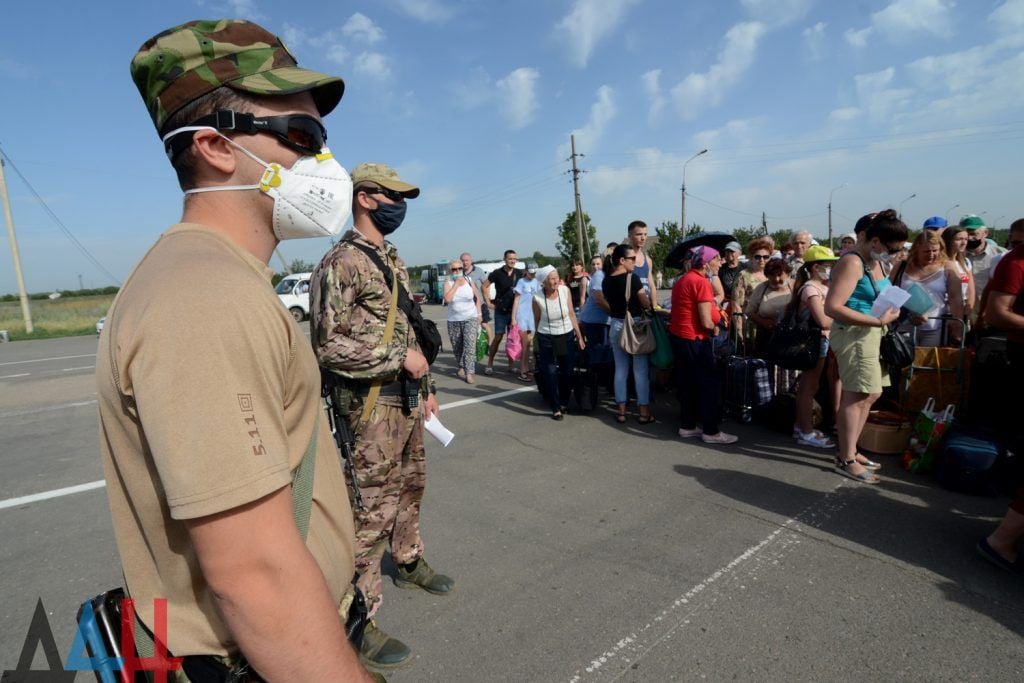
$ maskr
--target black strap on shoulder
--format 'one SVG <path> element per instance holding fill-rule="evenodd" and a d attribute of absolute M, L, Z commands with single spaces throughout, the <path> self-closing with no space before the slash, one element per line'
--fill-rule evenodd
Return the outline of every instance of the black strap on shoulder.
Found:
<path fill-rule="evenodd" d="M 348 242 L 358 249 L 368 257 L 374 263 L 384 276 L 389 289 L 398 286 L 397 303 L 398 307 L 406 314 L 407 318 L 411 320 L 414 316 L 419 317 L 417 313 L 413 311 L 413 303 L 406 290 L 397 279 L 391 269 L 381 258 L 378 252 L 370 247 L 352 240 Z"/>

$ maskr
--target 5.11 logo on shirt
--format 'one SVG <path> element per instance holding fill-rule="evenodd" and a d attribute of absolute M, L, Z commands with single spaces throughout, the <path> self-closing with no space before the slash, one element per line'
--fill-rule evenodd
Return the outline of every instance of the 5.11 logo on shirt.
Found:
<path fill-rule="evenodd" d="M 247 427 L 247 432 L 249 436 L 253 441 L 252 448 L 254 455 L 265 455 L 267 451 L 262 441 L 256 421 L 256 417 L 254 411 L 253 402 L 251 394 L 237 394 L 240 409 L 243 415 L 243 420 Z"/>

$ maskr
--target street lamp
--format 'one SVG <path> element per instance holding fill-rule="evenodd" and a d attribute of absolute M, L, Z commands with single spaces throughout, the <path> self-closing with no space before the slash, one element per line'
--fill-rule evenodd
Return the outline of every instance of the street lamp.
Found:
<path fill-rule="evenodd" d="M 913 193 L 899 203 L 898 213 L 898 217 L 902 220 L 902 205 L 906 202 L 916 197 L 916 193 Z"/>
<path fill-rule="evenodd" d="M 1002 215 L 993 220 L 991 228 L 995 231 L 997 223 L 1004 218 L 1005 218 L 1005 215 Z"/>
<path fill-rule="evenodd" d="M 948 222 L 949 218 L 949 214 L 954 210 L 960 207 L 959 203 L 954 205 L 945 211 L 944 216 L 944 217 Z"/>
<path fill-rule="evenodd" d="M 829 248 L 834 250 L 832 222 L 832 194 L 836 191 L 844 187 L 848 184 L 844 182 L 843 184 L 832 189 L 829 194 L 828 209 L 828 240 Z"/>
<path fill-rule="evenodd" d="M 681 194 L 681 219 L 680 230 L 682 235 L 685 235 L 686 230 L 685 221 L 685 207 L 686 191 L 685 176 L 687 164 L 694 160 L 696 158 L 708 152 L 707 147 L 692 156 L 684 163 L 683 168 Z"/>

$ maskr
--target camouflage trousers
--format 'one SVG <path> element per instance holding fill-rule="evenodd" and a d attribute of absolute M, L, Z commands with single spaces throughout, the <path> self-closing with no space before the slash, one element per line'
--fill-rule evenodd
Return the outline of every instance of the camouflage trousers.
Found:
<path fill-rule="evenodd" d="M 377 402 L 363 431 L 358 437 L 354 454 L 354 465 L 365 510 L 353 510 L 355 531 L 355 570 L 359 577 L 356 583 L 365 596 L 369 616 L 373 616 L 380 607 L 382 599 L 381 560 L 385 549 L 389 544 L 395 564 L 406 564 L 416 561 L 424 552 L 419 530 L 421 501 L 425 484 L 425 457 L 422 410 L 416 410 L 407 417 L 400 407 Z M 353 430 L 358 416 L 357 410 L 353 415 Z"/>

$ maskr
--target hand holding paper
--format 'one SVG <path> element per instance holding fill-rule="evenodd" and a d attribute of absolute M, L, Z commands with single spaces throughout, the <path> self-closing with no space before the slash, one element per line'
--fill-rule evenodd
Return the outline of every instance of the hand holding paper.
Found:
<path fill-rule="evenodd" d="M 891 308 L 897 311 L 909 300 L 910 294 L 904 290 L 894 286 L 890 286 L 883 290 L 874 301 L 870 313 L 871 316 L 879 318 Z"/>
<path fill-rule="evenodd" d="M 443 425 L 438 417 L 433 415 L 428 414 L 424 423 L 425 430 L 429 433 L 445 447 L 447 447 L 454 437 L 454 434 Z"/>

